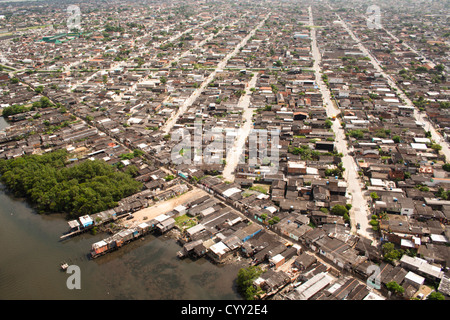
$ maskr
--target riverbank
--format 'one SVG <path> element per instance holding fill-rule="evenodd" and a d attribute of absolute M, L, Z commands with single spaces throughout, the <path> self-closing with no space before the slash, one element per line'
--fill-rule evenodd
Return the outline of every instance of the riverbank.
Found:
<path fill-rule="evenodd" d="M 181 247 L 176 240 L 176 232 L 160 236 L 148 235 L 141 240 L 131 243 L 120 250 L 94 260 L 89 259 L 88 254 L 92 244 L 104 238 L 106 233 L 100 232 L 94 235 L 88 232 L 65 241 L 58 241 L 58 236 L 67 229 L 67 221 L 62 214 L 37 214 L 27 203 L 8 194 L 5 186 L 0 184 L 0 234 L 2 265 L 0 269 L 0 299 L 5 300 L 49 299 L 54 300 L 115 300 L 119 299 L 175 300 L 242 300 L 235 287 L 235 278 L 241 266 L 232 264 L 226 265 L 214 265 L 204 258 L 196 260 L 187 259 L 181 260 L 176 256 Z M 62 261 L 79 266 L 81 271 L 81 290 L 69 290 L 66 285 L 69 275 L 59 269 Z"/>

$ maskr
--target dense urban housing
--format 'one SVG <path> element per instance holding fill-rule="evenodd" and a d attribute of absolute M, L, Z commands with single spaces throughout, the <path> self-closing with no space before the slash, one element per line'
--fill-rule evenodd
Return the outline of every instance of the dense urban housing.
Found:
<path fill-rule="evenodd" d="M 149 241 L 147 235 L 168 236 L 179 245 L 177 259 L 205 260 L 214 265 L 241 264 L 234 281 L 243 300 L 448 300 L 450 295 L 450 79 L 450 33 L 448 1 L 404 1 L 323 0 L 187 1 L 101 0 L 77 2 L 45 0 L 32 2 L 0 2 L 0 108 L 5 125 L 0 131 L 0 180 L 12 197 L 20 197 L 41 214 L 64 213 L 68 232 L 54 235 L 55 241 L 74 241 L 78 237 L 92 237 L 91 245 L 84 250 L 92 263 L 133 249 L 132 241 Z"/>

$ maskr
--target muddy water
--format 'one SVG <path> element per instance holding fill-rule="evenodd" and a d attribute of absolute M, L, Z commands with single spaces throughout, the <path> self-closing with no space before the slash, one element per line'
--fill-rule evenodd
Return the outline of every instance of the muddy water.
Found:
<path fill-rule="evenodd" d="M 108 236 L 104 234 L 92 235 L 88 233 L 60 242 L 59 238 L 69 227 L 63 215 L 39 215 L 22 199 L 18 199 L 9 194 L 3 185 L 0 185 L 0 300 L 27 299 L 118 299 L 175 300 L 228 300 L 241 299 L 235 288 L 235 279 L 241 266 L 237 264 L 218 266 L 205 259 L 194 261 L 189 259 L 179 260 L 176 255 L 180 247 L 172 237 L 147 235 L 143 240 L 138 240 L 117 251 L 93 260 L 88 259 L 91 244 Z M 79 267 L 81 272 L 81 289 L 68 289 L 66 282 L 70 275 L 60 270 L 62 260 Z M 0 116 L 0 130 L 8 125 Z"/>

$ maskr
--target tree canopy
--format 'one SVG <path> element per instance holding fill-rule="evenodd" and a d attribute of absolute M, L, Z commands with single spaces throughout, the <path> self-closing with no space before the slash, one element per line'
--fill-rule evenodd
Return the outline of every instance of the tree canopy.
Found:
<path fill-rule="evenodd" d="M 382 249 L 383 253 L 383 257 L 384 261 L 391 263 L 396 260 L 398 260 L 402 257 L 403 253 L 403 250 L 399 250 L 395 249 L 395 247 L 393 243 L 388 242 L 388 243 L 383 244 Z"/>
<path fill-rule="evenodd" d="M 17 104 L 7 107 L 6 106 L 3 110 L 3 116 L 6 117 L 13 115 L 30 111 L 33 111 L 39 108 L 42 108 L 55 107 L 47 97 L 40 97 L 42 98 L 38 101 L 34 102 L 31 106 L 21 105 L 17 105 Z"/>
<path fill-rule="evenodd" d="M 0 180 L 17 196 L 26 197 L 36 208 L 39 213 L 66 212 L 73 218 L 78 216 L 100 212 L 117 206 L 118 201 L 140 190 L 142 186 L 138 181 L 134 180 L 130 174 L 119 171 L 114 167 L 101 160 L 84 161 L 75 165 L 68 166 L 68 153 L 65 149 L 41 155 L 30 155 L 8 160 L 0 160 Z"/>
<path fill-rule="evenodd" d="M 404 293 L 404 288 L 396 282 L 395 281 L 391 281 L 386 284 L 387 289 L 392 292 L 400 295 Z"/>
<path fill-rule="evenodd" d="M 331 212 L 333 215 L 337 215 L 344 216 L 344 215 L 349 213 L 348 209 L 343 205 L 337 204 L 331 208 Z"/>
<path fill-rule="evenodd" d="M 445 300 L 445 298 L 443 294 L 439 292 L 435 292 L 437 291 L 433 292 L 427 297 L 427 300 Z"/>
<path fill-rule="evenodd" d="M 253 300 L 258 291 L 253 285 L 253 281 L 259 277 L 263 272 L 261 268 L 256 266 L 251 266 L 247 268 L 241 268 L 238 273 L 237 280 L 237 284 L 240 294 L 247 300 Z"/>

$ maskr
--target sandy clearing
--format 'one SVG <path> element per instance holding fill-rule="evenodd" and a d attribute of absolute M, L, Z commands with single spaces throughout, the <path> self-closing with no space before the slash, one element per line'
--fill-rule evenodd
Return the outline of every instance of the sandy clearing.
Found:
<path fill-rule="evenodd" d="M 190 201 L 192 201 L 208 194 L 207 192 L 199 188 L 195 188 L 182 195 L 175 198 L 170 199 L 166 201 L 158 203 L 150 207 L 137 211 L 133 215 L 133 219 L 127 220 L 123 220 L 124 227 L 130 227 L 138 225 L 143 222 L 148 221 L 162 214 L 172 211 L 176 207 Z M 145 216 L 147 219 L 143 220 Z"/>

